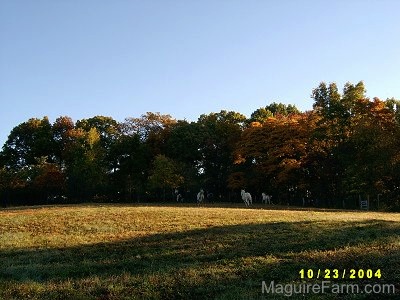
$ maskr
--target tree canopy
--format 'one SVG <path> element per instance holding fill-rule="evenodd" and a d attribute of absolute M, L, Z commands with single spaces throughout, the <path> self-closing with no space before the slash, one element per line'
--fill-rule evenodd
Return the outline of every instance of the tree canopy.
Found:
<path fill-rule="evenodd" d="M 392 98 L 385 100 L 366 98 L 365 84 L 361 81 L 356 84 L 346 83 L 341 92 L 336 84 L 322 82 L 312 91 L 313 109 L 306 112 L 299 111 L 296 106 L 273 102 L 254 111 L 249 118 L 238 112 L 223 110 L 217 113 L 202 114 L 196 122 L 176 120 L 169 115 L 149 112 L 139 117 L 128 117 L 121 123 L 108 116 L 96 116 L 74 122 L 69 116 L 61 116 L 51 123 L 47 117 L 30 119 L 14 127 L 11 131 L 0 153 L 0 195 L 3 205 L 88 201 L 153 201 L 171 199 L 176 189 L 189 201 L 193 201 L 200 187 L 221 201 L 235 201 L 243 187 L 255 195 L 255 202 L 262 192 L 271 194 L 276 203 L 300 205 L 306 201 L 315 205 L 330 207 L 355 207 L 360 197 L 380 198 L 381 204 L 388 208 L 400 208 L 400 157 L 398 153 L 400 137 L 400 101 Z"/>

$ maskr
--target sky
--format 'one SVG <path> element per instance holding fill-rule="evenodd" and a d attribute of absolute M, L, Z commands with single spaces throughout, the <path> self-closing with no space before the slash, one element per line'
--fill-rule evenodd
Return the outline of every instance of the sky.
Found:
<path fill-rule="evenodd" d="M 273 102 L 294 104 L 303 111 L 312 109 L 311 91 L 321 82 L 336 82 L 341 90 L 346 82 L 356 83 L 363 80 L 366 86 L 368 97 L 391 98 L 400 99 L 400 0 L 338 0 L 332 1 L 306 0 L 135 0 L 0 0 L 0 145 L 4 144 L 10 131 L 19 124 L 33 118 L 48 116 L 52 123 L 58 116 L 70 116 L 74 121 L 99 115 L 109 116 L 120 122 L 129 117 L 138 117 L 147 112 L 158 112 L 171 115 L 175 118 L 196 121 L 200 115 L 223 110 L 237 111 L 249 117 L 252 112 Z"/>

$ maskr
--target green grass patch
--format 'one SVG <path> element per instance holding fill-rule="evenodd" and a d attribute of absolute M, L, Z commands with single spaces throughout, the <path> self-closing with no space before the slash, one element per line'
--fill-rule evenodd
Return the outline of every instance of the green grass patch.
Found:
<path fill-rule="evenodd" d="M 283 296 L 261 294 L 261 282 L 302 283 L 299 273 L 300 269 L 381 269 L 383 278 L 349 280 L 345 279 L 336 281 L 365 284 L 372 283 L 394 283 L 399 297 L 400 267 L 400 215 L 388 213 L 314 210 L 246 209 L 235 207 L 146 206 L 112 205 L 73 205 L 0 210 L 0 299 L 288 299 Z M 367 295 L 336 294 L 310 295 L 305 299 L 369 299 Z M 296 295 L 290 299 L 304 299 L 304 295 Z M 322 280 L 311 279 L 306 282 L 318 282 Z M 379 295 L 373 295 L 373 299 L 378 299 Z"/>

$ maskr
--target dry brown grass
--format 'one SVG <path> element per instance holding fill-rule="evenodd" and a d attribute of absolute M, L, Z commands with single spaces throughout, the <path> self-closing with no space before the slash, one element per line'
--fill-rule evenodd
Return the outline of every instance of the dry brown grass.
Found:
<path fill-rule="evenodd" d="M 0 298 L 9 299 L 166 299 L 236 299 L 261 297 L 261 281 L 275 280 L 283 283 L 300 281 L 299 270 L 303 268 L 381 268 L 383 277 L 373 282 L 399 283 L 400 239 L 400 215 L 391 213 L 311 210 L 292 210 L 256 208 L 248 209 L 227 206 L 221 207 L 207 207 L 148 205 L 70 205 L 0 210 Z"/>

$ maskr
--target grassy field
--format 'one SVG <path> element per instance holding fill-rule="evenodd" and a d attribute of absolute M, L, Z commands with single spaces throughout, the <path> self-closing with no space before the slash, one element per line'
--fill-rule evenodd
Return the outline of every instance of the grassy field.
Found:
<path fill-rule="evenodd" d="M 330 280 L 337 283 L 350 282 L 362 285 L 380 283 L 395 284 L 398 300 L 400 296 L 400 214 L 367 212 L 308 210 L 293 210 L 220 206 L 207 207 L 155 205 L 73 205 L 21 208 L 0 210 L 0 299 L 286 299 L 288 297 L 261 293 L 262 281 L 284 284 L 305 282 L 310 283 L 321 282 L 321 279 L 300 279 L 300 269 L 346 269 L 381 270 L 381 278 Z M 389 295 L 340 295 L 330 293 L 326 294 L 295 295 L 291 299 L 389 299 Z"/>

